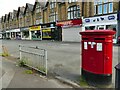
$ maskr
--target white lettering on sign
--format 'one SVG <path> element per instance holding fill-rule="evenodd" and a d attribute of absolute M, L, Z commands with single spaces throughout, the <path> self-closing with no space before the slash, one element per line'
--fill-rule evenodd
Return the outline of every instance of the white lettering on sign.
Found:
<path fill-rule="evenodd" d="M 97 51 L 102 51 L 102 43 L 97 43 Z"/>
<path fill-rule="evenodd" d="M 91 45 L 91 42 L 89 42 L 87 43 Z"/>
<path fill-rule="evenodd" d="M 91 44 L 91 48 L 94 48 L 94 45 L 97 43 L 93 42 Z"/>
<path fill-rule="evenodd" d="M 84 49 L 88 49 L 87 42 L 84 42 Z"/>

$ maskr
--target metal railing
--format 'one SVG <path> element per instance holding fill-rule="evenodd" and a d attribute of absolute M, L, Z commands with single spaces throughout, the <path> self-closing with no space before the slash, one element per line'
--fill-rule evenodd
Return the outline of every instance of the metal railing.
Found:
<path fill-rule="evenodd" d="M 25 65 L 34 69 L 46 75 L 47 75 L 47 51 L 44 49 L 40 49 L 40 48 L 36 46 L 36 47 L 27 46 L 19 45 L 20 58 L 21 62 L 24 61 Z"/>

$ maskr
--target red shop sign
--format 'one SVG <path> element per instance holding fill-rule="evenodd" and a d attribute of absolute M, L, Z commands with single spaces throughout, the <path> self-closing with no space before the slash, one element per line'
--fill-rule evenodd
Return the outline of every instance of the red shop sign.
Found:
<path fill-rule="evenodd" d="M 82 19 L 76 19 L 74 20 L 70 20 L 57 22 L 56 25 L 59 26 L 70 26 L 81 25 L 82 23 Z"/>

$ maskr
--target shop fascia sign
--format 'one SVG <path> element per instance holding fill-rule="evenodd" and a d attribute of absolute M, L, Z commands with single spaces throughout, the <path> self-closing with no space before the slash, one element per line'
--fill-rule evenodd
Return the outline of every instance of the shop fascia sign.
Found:
<path fill-rule="evenodd" d="M 5 32 L 20 32 L 20 29 L 13 29 L 12 30 L 8 30 Z"/>
<path fill-rule="evenodd" d="M 113 14 L 111 15 L 99 16 L 98 17 L 86 18 L 84 19 L 84 23 L 93 23 L 100 22 L 113 21 L 117 20 L 117 14 Z"/>
<path fill-rule="evenodd" d="M 28 31 L 29 29 L 27 26 L 26 28 L 22 28 L 19 30 L 24 31 Z"/>
<path fill-rule="evenodd" d="M 28 28 L 30 29 L 28 30 L 32 31 L 36 31 L 41 29 L 40 26 L 33 26 Z"/>
<path fill-rule="evenodd" d="M 11 32 L 20 32 L 20 29 L 13 29 L 15 30 L 11 30 Z"/>
<path fill-rule="evenodd" d="M 55 25 L 59 26 L 63 26 L 61 27 L 68 26 L 80 26 L 82 23 L 82 19 L 75 19 L 77 20 L 72 20 L 66 21 L 56 22 L 58 23 Z"/>
<path fill-rule="evenodd" d="M 41 30 L 43 31 L 42 32 L 52 31 L 51 30 L 50 28 L 45 28 Z"/>

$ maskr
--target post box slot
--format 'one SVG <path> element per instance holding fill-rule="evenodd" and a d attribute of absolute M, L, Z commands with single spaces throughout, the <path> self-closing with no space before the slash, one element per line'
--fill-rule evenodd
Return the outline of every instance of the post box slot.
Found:
<path fill-rule="evenodd" d="M 88 38 L 83 38 L 83 40 L 88 40 Z"/>
<path fill-rule="evenodd" d="M 94 40 L 105 40 L 105 38 L 94 38 Z"/>

